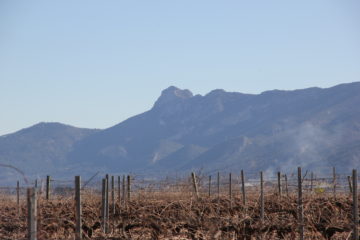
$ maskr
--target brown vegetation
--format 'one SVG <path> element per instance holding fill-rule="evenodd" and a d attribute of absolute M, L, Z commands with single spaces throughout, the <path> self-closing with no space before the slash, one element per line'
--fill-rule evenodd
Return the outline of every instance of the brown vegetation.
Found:
<path fill-rule="evenodd" d="M 230 201 L 226 196 L 209 198 L 204 196 L 198 200 L 190 195 L 160 194 L 153 194 L 147 198 L 145 193 L 134 196 L 132 201 L 123 206 L 116 205 L 115 214 L 110 214 L 110 233 L 105 235 L 101 229 L 100 206 L 100 195 L 83 192 L 83 227 L 84 239 L 222 239 L 296 239 L 298 235 L 297 230 L 297 205 L 295 196 L 285 197 L 280 197 L 276 195 L 267 195 L 265 199 L 265 220 L 261 223 L 258 196 L 254 194 L 250 196 L 246 207 L 242 203 L 241 199 L 236 196 Z M 336 200 L 326 195 L 310 195 L 304 196 L 304 211 L 305 239 L 348 239 L 351 234 L 352 219 L 351 210 L 351 199 L 344 194 L 337 196 Z M 54 199 L 48 201 L 41 199 L 38 204 L 39 217 L 38 221 L 39 239 L 73 239 L 75 226 L 74 205 L 73 198 L 54 197 Z M 0 201 L 0 239 L 24 239 L 26 235 L 26 209 L 25 202 L 21 203 L 20 213 L 14 200 L 4 195 Z"/>

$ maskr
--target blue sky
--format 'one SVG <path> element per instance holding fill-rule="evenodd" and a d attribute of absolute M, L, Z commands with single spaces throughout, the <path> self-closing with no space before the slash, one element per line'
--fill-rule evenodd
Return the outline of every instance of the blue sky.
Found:
<path fill-rule="evenodd" d="M 30 1 L 2 0 L 0 4 L 0 136 L 43 121 L 49 122 L 56 121 L 81 127 L 104 128 L 113 125 L 129 117 L 150 109 L 162 90 L 171 85 L 189 89 L 196 94 L 205 94 L 214 89 L 220 88 L 230 91 L 257 93 L 272 89 L 295 89 L 315 86 L 328 87 L 341 83 L 360 81 L 360 1 L 305 0 L 299 1 L 200 1 L 168 1 L 92 1 L 88 0 Z"/>

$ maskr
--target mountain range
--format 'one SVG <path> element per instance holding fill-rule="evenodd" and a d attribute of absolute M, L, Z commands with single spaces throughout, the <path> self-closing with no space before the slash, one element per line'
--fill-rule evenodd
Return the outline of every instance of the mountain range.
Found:
<path fill-rule="evenodd" d="M 107 129 L 88 129 L 78 128 L 58 123 L 43 123 L 0 137 L 0 163 L 10 165 L 22 170 L 29 176 L 41 176 L 49 174 L 61 177 L 68 177 L 77 174 L 89 176 L 98 171 L 111 173 L 140 172 L 151 173 L 160 172 L 165 173 L 184 172 L 196 169 L 206 172 L 217 171 L 236 171 L 243 169 L 250 171 L 292 171 L 297 165 L 310 169 L 326 170 L 333 166 L 343 172 L 360 166 L 360 81 L 327 88 L 312 88 L 289 91 L 272 90 L 257 94 L 246 94 L 221 90 L 214 90 L 205 95 L 193 95 L 191 91 L 177 88 L 172 86 L 162 91 L 161 95 L 150 110 L 135 116 Z M 17 177 L 17 172 L 12 169 L 0 167 L 1 180 Z"/>

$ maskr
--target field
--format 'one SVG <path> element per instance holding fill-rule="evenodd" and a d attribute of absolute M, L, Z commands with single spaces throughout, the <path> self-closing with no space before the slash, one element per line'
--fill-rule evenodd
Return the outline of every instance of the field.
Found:
<path fill-rule="evenodd" d="M 181 184 L 177 191 L 153 190 L 137 187 L 134 181 L 131 199 L 124 201 L 118 199 L 118 192 L 114 189 L 114 198 L 115 208 L 113 207 L 111 189 L 109 196 L 109 231 L 105 234 L 102 228 L 101 203 L 101 191 L 91 188 L 82 190 L 82 221 L 83 239 L 220 239 L 299 239 L 298 229 L 299 225 L 297 196 L 296 191 L 290 191 L 281 195 L 276 191 L 276 186 L 264 186 L 264 220 L 261 219 L 261 211 L 260 196 L 258 187 L 247 187 L 246 205 L 243 204 L 240 188 L 234 184 L 230 195 L 224 187 L 218 192 L 211 190 L 211 197 L 206 190 L 206 184 L 199 184 L 200 197 L 195 195 L 190 181 Z M 353 222 L 351 194 L 344 191 L 337 191 L 335 199 L 331 192 L 308 192 L 304 190 L 303 198 L 304 234 L 305 239 L 351 239 Z M 71 190 L 65 194 L 52 194 L 50 200 L 44 200 L 44 193 L 38 197 L 38 239 L 74 239 L 75 223 L 75 207 L 74 198 Z M 21 200 L 18 208 L 16 196 L 9 194 L 2 194 L 0 201 L 0 239 L 26 239 L 27 233 L 27 208 L 25 198 Z M 123 192 L 119 189 L 119 195 Z"/>

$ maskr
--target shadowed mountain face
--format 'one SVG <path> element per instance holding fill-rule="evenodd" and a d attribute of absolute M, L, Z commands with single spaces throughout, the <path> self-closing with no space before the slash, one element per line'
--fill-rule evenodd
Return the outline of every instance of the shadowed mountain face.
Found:
<path fill-rule="evenodd" d="M 211 170 L 218 169 L 241 169 L 258 170 L 262 169 L 285 170 L 293 169 L 298 165 L 315 168 L 335 166 L 345 170 L 359 164 L 359 155 L 360 151 L 357 147 L 360 140 L 360 108 L 356 107 L 360 104 L 360 82 L 341 85 L 326 89 L 314 88 L 292 91 L 270 91 L 257 95 L 226 92 L 222 90 L 215 90 L 204 96 L 194 95 L 188 90 L 183 90 L 173 87 L 164 90 L 151 110 L 131 118 L 119 124 L 90 136 L 76 143 L 74 150 L 68 156 L 69 163 L 85 164 L 90 163 L 97 167 L 103 167 L 116 171 L 131 171 L 140 170 L 148 171 L 163 170 L 174 171 L 198 168 Z"/>
<path fill-rule="evenodd" d="M 0 163 L 13 166 L 19 169 L 29 176 L 32 176 L 48 174 L 55 174 L 58 172 L 66 173 L 72 167 L 67 164 L 66 156 L 72 149 L 74 143 L 98 131 L 98 130 L 83 129 L 57 123 L 40 123 L 31 127 L 21 130 L 17 132 L 0 137 Z M 19 178 L 18 173 L 12 169 L 0 167 L 1 176 L 0 180 L 8 179 Z"/>
<path fill-rule="evenodd" d="M 72 171 L 84 175 L 99 171 L 114 173 L 133 171 L 163 172 L 186 171 L 191 169 L 218 170 L 278 170 L 289 171 L 300 165 L 306 168 L 319 169 L 335 166 L 341 171 L 346 171 L 353 167 L 359 167 L 360 161 L 360 82 L 340 85 L 326 89 L 314 88 L 292 91 L 268 91 L 258 95 L 226 92 L 222 90 L 215 90 L 204 96 L 194 95 L 188 90 L 182 90 L 172 86 L 164 90 L 152 109 L 129 119 L 105 130 L 98 131 L 81 129 L 61 130 L 61 134 L 53 138 L 43 138 L 42 134 L 53 134 L 50 130 L 30 128 L 34 133 L 31 140 L 23 141 L 20 132 L 0 138 L 0 156 L 8 162 L 33 162 L 39 161 L 58 166 L 58 169 L 71 167 Z M 37 169 L 40 174 L 47 174 L 45 167 Z M 35 147 L 33 145 L 47 148 Z"/>

